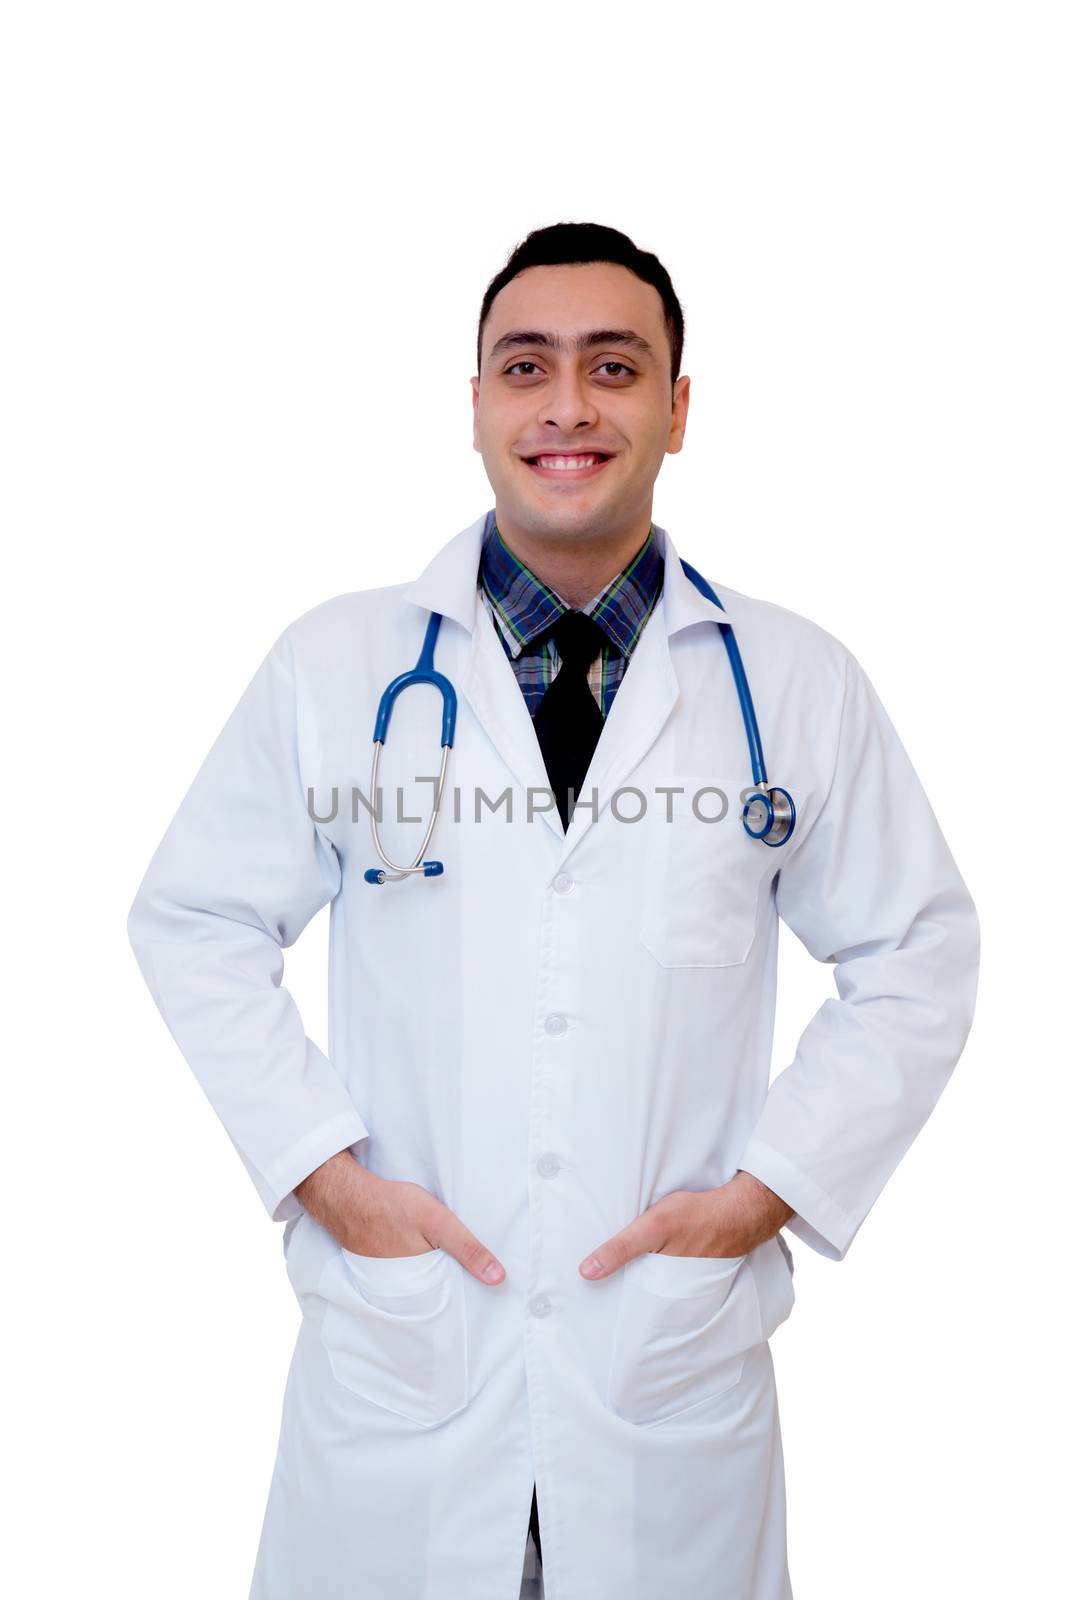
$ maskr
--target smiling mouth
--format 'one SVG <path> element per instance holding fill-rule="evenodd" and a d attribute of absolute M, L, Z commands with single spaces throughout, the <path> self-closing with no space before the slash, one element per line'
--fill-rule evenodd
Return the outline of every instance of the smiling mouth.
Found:
<path fill-rule="evenodd" d="M 542 478 L 557 480 L 582 480 L 592 477 L 615 457 L 599 452 L 557 452 L 522 458 Z"/>

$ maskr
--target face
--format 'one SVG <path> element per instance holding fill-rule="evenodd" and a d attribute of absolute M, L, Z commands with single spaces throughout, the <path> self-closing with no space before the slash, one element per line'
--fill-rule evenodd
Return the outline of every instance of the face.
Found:
<path fill-rule="evenodd" d="M 616 263 L 527 268 L 501 290 L 494 301 L 483 332 L 480 376 L 473 379 L 474 439 L 496 498 L 497 520 L 506 539 L 510 528 L 532 539 L 577 540 L 644 536 L 651 521 L 653 487 L 665 453 L 677 453 L 682 447 L 688 404 L 689 377 L 670 380 L 670 347 L 659 292 Z M 596 462 L 577 468 L 563 463 L 591 455 Z"/>

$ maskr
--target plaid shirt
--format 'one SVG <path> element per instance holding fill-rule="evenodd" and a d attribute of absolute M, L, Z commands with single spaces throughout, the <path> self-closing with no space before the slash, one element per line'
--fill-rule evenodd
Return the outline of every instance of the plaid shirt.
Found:
<path fill-rule="evenodd" d="M 560 659 L 551 638 L 527 655 L 520 653 L 527 642 L 570 608 L 521 561 L 504 542 L 493 515 L 491 529 L 483 546 L 479 572 L 479 593 L 490 614 L 512 664 L 531 716 L 535 715 L 543 695 L 559 669 Z M 582 608 L 603 628 L 608 640 L 589 668 L 589 685 L 605 718 L 633 650 L 662 588 L 663 562 L 651 526 L 646 540 L 626 568 Z"/>

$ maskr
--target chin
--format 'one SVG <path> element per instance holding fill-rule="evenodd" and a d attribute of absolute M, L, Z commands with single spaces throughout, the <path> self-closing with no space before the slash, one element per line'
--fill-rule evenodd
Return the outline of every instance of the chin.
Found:
<path fill-rule="evenodd" d="M 535 535 L 572 537 L 603 531 L 606 518 L 605 507 L 586 504 L 552 505 L 536 498 L 525 500 L 511 508 L 510 514 L 513 521 Z"/>

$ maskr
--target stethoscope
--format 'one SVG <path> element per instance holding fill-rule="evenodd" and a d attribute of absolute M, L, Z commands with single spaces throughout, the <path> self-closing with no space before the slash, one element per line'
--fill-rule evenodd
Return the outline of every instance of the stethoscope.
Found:
<path fill-rule="evenodd" d="M 449 752 L 454 738 L 457 704 L 456 692 L 448 677 L 434 669 L 434 654 L 442 615 L 434 611 L 429 618 L 417 666 L 391 680 L 381 696 L 373 735 L 374 749 L 371 778 L 371 797 L 377 794 L 379 764 L 393 707 L 400 692 L 416 683 L 431 683 L 440 690 L 443 700 L 440 769 L 431 816 L 414 862 L 406 868 L 390 860 L 382 847 L 374 804 L 369 809 L 374 847 L 385 868 L 368 868 L 364 875 L 366 882 L 379 884 L 416 874 L 431 877 L 443 874 L 442 862 L 424 859 L 438 818 Z M 742 823 L 748 836 L 773 848 L 785 844 L 794 831 L 797 810 L 787 789 L 769 786 L 755 710 L 737 642 L 730 623 L 717 623 L 731 666 L 748 743 L 755 793 L 745 802 Z M 683 558 L 680 565 L 698 590 L 723 610 L 711 585 Z"/>

